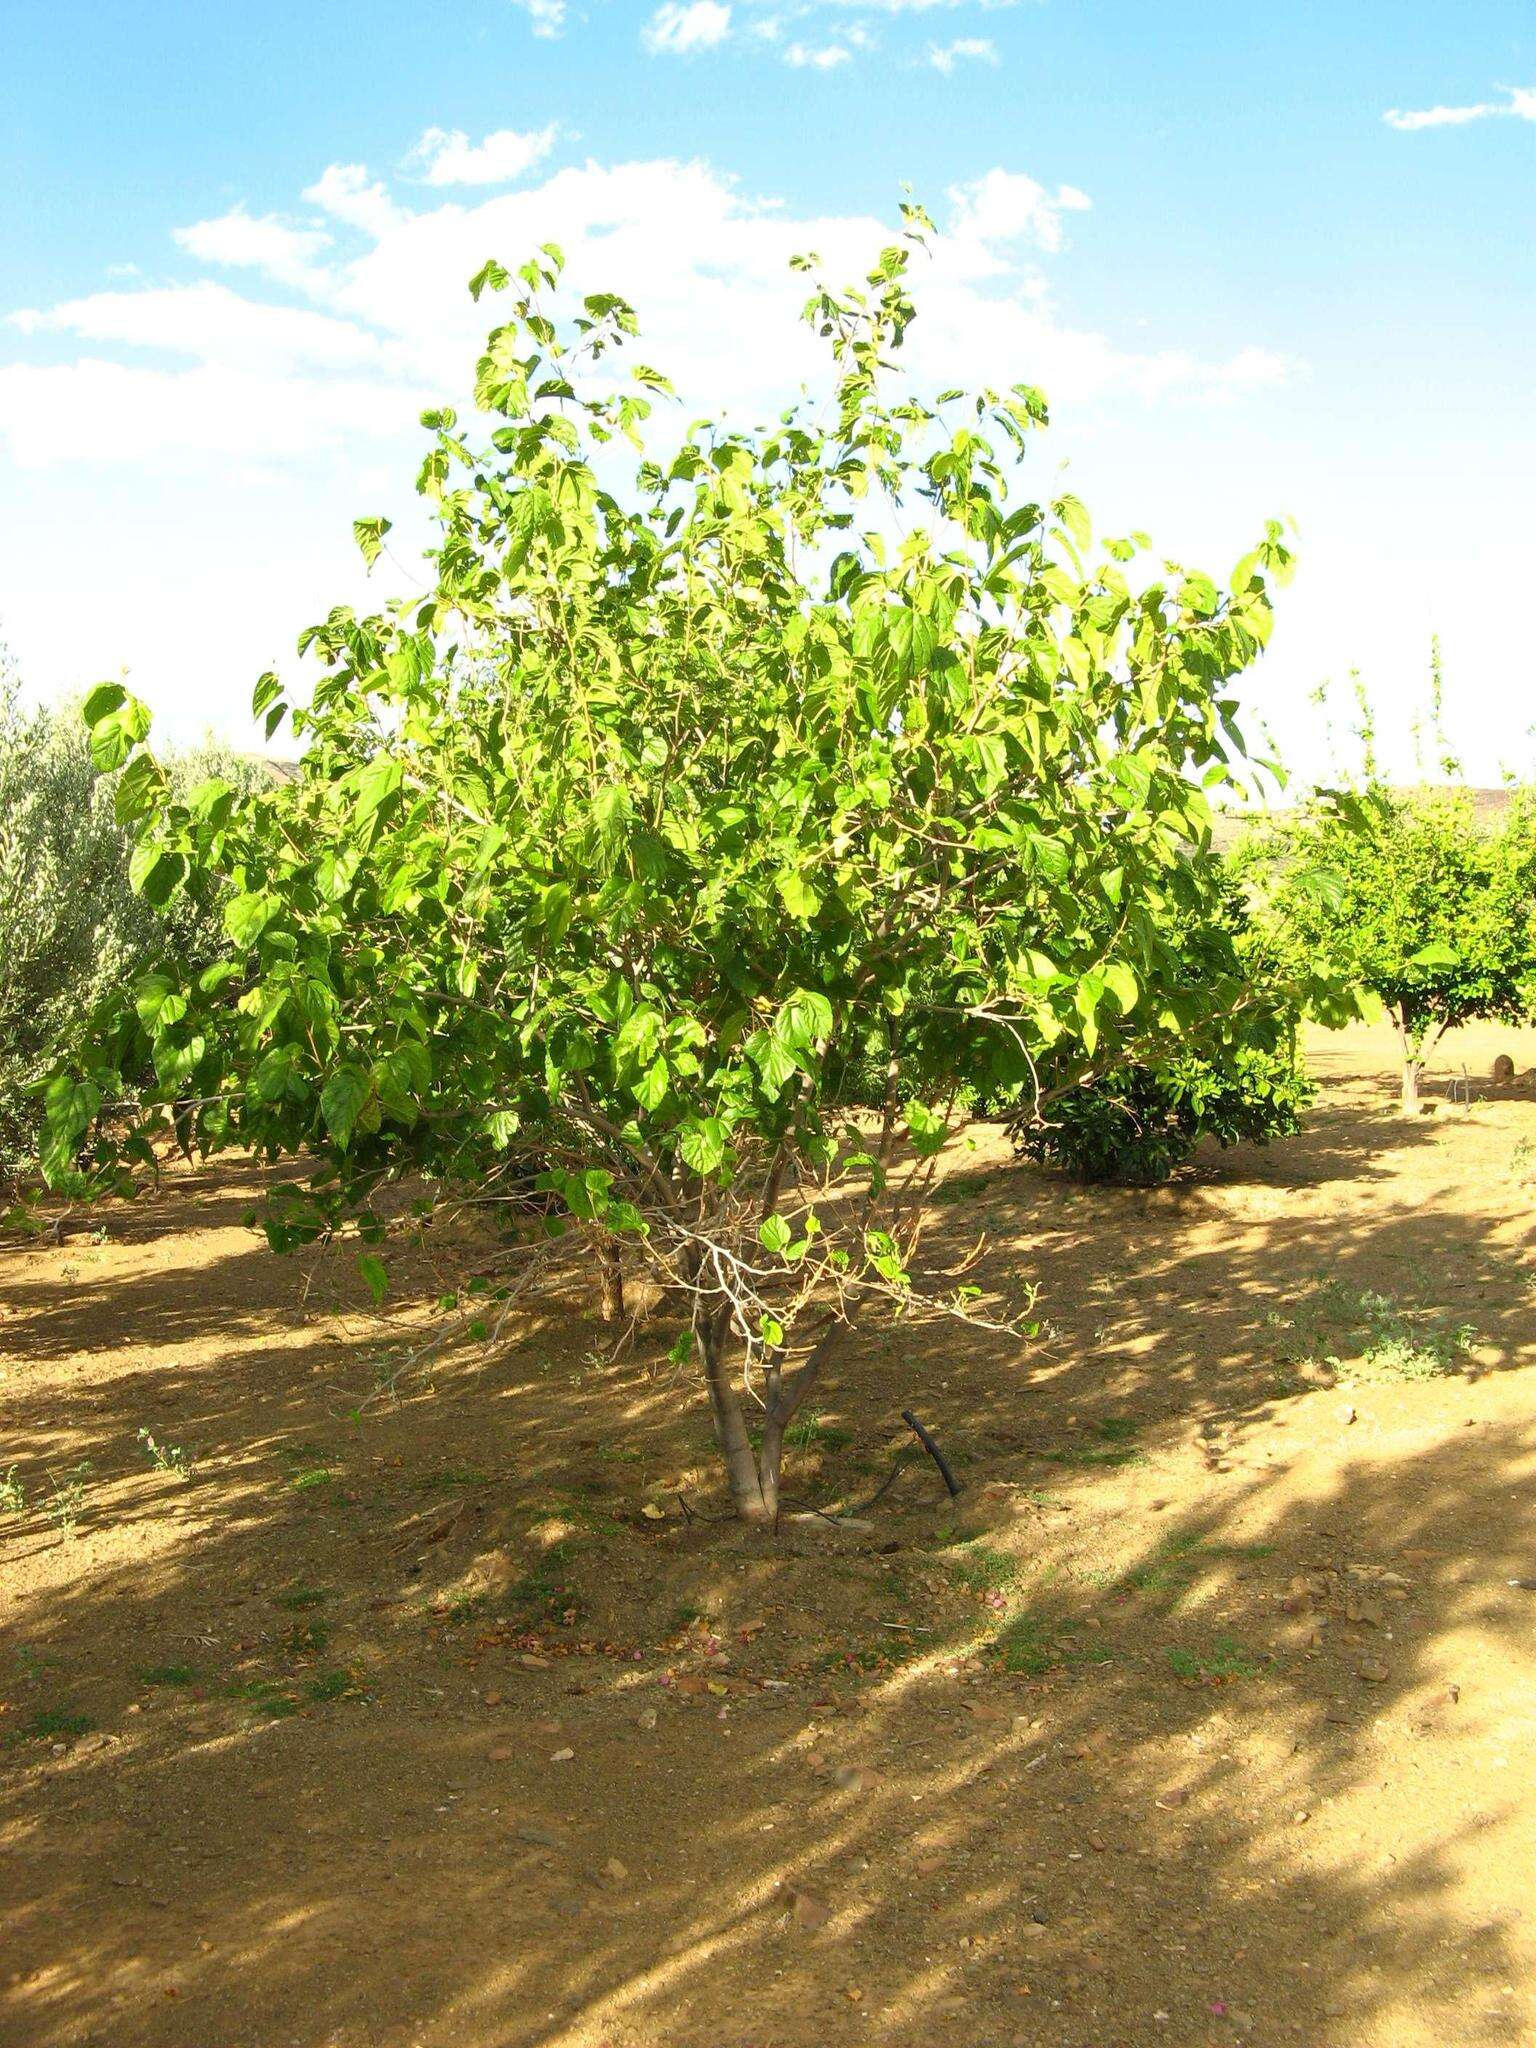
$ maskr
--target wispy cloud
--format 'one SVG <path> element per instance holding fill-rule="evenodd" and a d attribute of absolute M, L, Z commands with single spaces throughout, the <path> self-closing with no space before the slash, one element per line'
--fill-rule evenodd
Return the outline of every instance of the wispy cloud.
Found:
<path fill-rule="evenodd" d="M 989 38 L 966 37 L 956 39 L 945 45 L 930 45 L 926 60 L 930 67 L 946 75 L 953 73 L 959 64 L 966 62 L 983 62 L 994 66 L 998 61 L 997 45 Z"/>
<path fill-rule="evenodd" d="M 640 308 L 649 351 L 702 406 L 756 410 L 816 372 L 816 346 L 795 318 L 804 288 L 787 267 L 794 252 L 815 247 L 834 279 L 862 273 L 890 229 L 864 214 L 800 215 L 773 200 L 755 200 L 706 163 L 660 160 L 574 166 L 504 191 L 411 207 L 363 164 L 332 164 L 303 194 L 323 221 L 232 211 L 176 232 L 181 250 L 213 269 L 245 268 L 294 296 L 286 305 L 206 277 L 184 286 L 126 286 L 10 316 L 15 335 L 73 337 L 81 352 L 71 361 L 0 363 L 0 442 L 20 464 L 149 462 L 158 446 L 184 461 L 242 451 L 253 461 L 299 464 L 347 441 L 392 447 L 424 404 L 455 398 L 484 331 L 485 311 L 470 304 L 463 281 L 493 251 L 513 261 L 546 239 L 562 243 L 576 288 L 620 290 Z M 903 354 L 919 383 L 1039 381 L 1061 401 L 1155 397 L 1224 398 L 1285 378 L 1291 366 L 1259 344 L 1215 360 L 1186 349 L 1140 350 L 1063 318 L 1038 263 L 1063 249 L 1067 219 L 1090 208 L 1087 194 L 999 166 L 948 191 L 948 228 L 927 259 L 920 320 Z"/>
<path fill-rule="evenodd" d="M 397 227 L 406 215 L 395 205 L 382 181 L 371 181 L 366 167 L 360 164 L 332 164 L 317 182 L 304 190 L 303 198 L 340 222 L 376 238 Z"/>
<path fill-rule="evenodd" d="M 1028 175 L 994 168 L 975 181 L 950 187 L 947 194 L 953 208 L 952 231 L 958 236 L 989 245 L 1023 241 L 1047 253 L 1058 253 L 1064 245 L 1063 213 L 1089 211 L 1092 203 L 1088 195 L 1070 185 L 1060 185 L 1054 194 Z"/>
<path fill-rule="evenodd" d="M 511 0 L 528 15 L 534 36 L 543 39 L 554 39 L 562 33 L 566 25 L 568 14 L 567 0 Z"/>
<path fill-rule="evenodd" d="M 656 11 L 642 31 L 641 43 L 652 54 L 686 55 L 717 47 L 730 33 L 731 9 L 719 0 L 667 0 Z"/>
<path fill-rule="evenodd" d="M 1440 105 L 1418 110 L 1390 109 L 1383 114 L 1384 122 L 1395 129 L 1407 132 L 1464 125 L 1492 118 L 1515 118 L 1536 123 L 1536 87 L 1500 87 L 1505 96 L 1502 100 L 1456 105 Z"/>
<path fill-rule="evenodd" d="M 823 71 L 829 71 L 851 61 L 850 47 L 837 43 L 814 48 L 798 41 L 785 46 L 784 61 L 794 68 L 811 68 Z"/>
<path fill-rule="evenodd" d="M 558 127 L 552 122 L 541 129 L 525 132 L 504 129 L 489 134 L 478 144 L 472 144 L 463 130 L 446 131 L 437 127 L 426 129 L 406 158 L 406 168 L 431 186 L 502 184 L 516 179 L 548 156 L 558 138 Z"/>
<path fill-rule="evenodd" d="M 332 244 L 331 234 L 314 226 L 299 226 L 271 214 L 253 216 L 238 205 L 225 214 L 172 230 L 177 247 L 201 262 L 223 267 L 256 269 L 283 284 L 308 292 L 320 289 L 325 275 L 316 261 Z"/>

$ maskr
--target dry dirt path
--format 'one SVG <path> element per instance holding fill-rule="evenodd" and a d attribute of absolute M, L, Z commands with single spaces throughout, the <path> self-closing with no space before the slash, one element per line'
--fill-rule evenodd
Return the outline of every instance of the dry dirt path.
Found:
<path fill-rule="evenodd" d="M 1104 2048 L 1240 2042 L 1399 2048 L 1536 2041 L 1536 1268 L 1530 1236 L 1536 1101 L 1513 1097 L 1397 1120 L 1386 1038 L 1359 1032 L 1315 1047 L 1325 1089 L 1302 1137 L 1265 1153 L 1213 1154 L 1170 1190 L 1089 1192 L 1015 1168 L 986 1130 L 948 1162 L 934 1234 L 961 1246 L 988 1232 L 987 1278 L 1037 1278 L 1048 1325 L 1031 1348 L 901 1326 L 869 1339 L 804 1431 L 793 1477 L 808 1500 L 873 1490 L 914 1404 L 958 1460 L 967 1486 L 957 1524 L 923 1464 L 904 1472 L 865 1533 L 771 1546 L 679 1509 L 715 1510 L 703 1408 L 654 1338 L 613 1366 L 579 1306 L 546 1309 L 492 1362 L 465 1357 L 383 1396 L 411 1311 L 370 1314 L 344 1267 L 274 1262 L 245 1223 L 253 1175 L 180 1174 L 155 1201 L 71 1228 L 63 1244 L 0 1249 L 0 1460 L 26 1498 L 0 1520 L 0 2044 L 35 2048 L 838 2048 L 855 2043 Z M 1525 1066 L 1536 1043 L 1479 1032 L 1447 1056 L 1478 1074 L 1507 1043 Z M 194 1456 L 192 1476 L 155 1463 L 140 1431 Z"/>

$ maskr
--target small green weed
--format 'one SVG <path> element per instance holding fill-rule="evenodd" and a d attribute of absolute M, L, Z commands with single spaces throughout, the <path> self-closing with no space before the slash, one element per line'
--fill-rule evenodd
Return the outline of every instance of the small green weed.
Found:
<path fill-rule="evenodd" d="M 152 1686 L 169 1686 L 174 1687 L 189 1686 L 197 1683 L 199 1675 L 193 1667 L 182 1664 L 164 1664 L 140 1668 L 137 1675 L 140 1683 Z"/>
<path fill-rule="evenodd" d="M 282 1590 L 272 1596 L 274 1604 L 290 1611 L 306 1611 L 322 1604 L 330 1596 L 326 1589 L 302 1585 L 297 1585 Z"/>
<path fill-rule="evenodd" d="M 332 1632 L 328 1625 L 319 1621 L 295 1622 L 284 1634 L 284 1648 L 290 1657 L 308 1657 L 320 1655 L 329 1643 Z"/>
<path fill-rule="evenodd" d="M 189 1479 L 195 1470 L 195 1458 L 183 1446 L 159 1442 L 148 1429 L 140 1427 L 137 1436 L 155 1470 L 172 1473 Z"/>
<path fill-rule="evenodd" d="M 297 1713 L 298 1703 L 293 1694 L 271 1679 L 251 1679 L 232 1682 L 224 1688 L 224 1696 L 244 1704 L 251 1712 L 268 1719 L 286 1718 Z"/>
<path fill-rule="evenodd" d="M 991 1651 L 1004 1670 L 1039 1677 L 1061 1662 L 1053 1631 L 1044 1617 L 1028 1610 L 1013 1615 L 992 1640 Z"/>
<path fill-rule="evenodd" d="M 324 1674 L 308 1682 L 305 1687 L 305 1697 L 310 1703 L 321 1704 L 342 1699 L 363 1697 L 362 1690 L 350 1672 L 343 1670 L 336 1670 Z"/>
<path fill-rule="evenodd" d="M 796 1418 L 789 1426 L 785 1435 L 786 1446 L 796 1449 L 817 1448 L 831 1452 L 847 1448 L 854 1440 L 852 1431 L 829 1423 L 823 1415 L 812 1414 Z"/>
<path fill-rule="evenodd" d="M 980 1542 L 971 1542 L 945 1560 L 945 1568 L 955 1583 L 965 1591 L 980 1596 L 1005 1592 L 1016 1582 L 1019 1566 L 1014 1556 Z"/>
<path fill-rule="evenodd" d="M 1323 1362 L 1335 1370 L 1345 1369 L 1345 1357 L 1351 1359 L 1348 1369 L 1370 1379 L 1426 1380 L 1453 1374 L 1476 1341 L 1475 1327 L 1465 1323 L 1448 1324 L 1425 1310 L 1406 1306 L 1393 1297 L 1370 1289 L 1354 1290 L 1331 1278 L 1315 1287 L 1312 1308 L 1299 1310 L 1295 1327 L 1311 1342 L 1285 1356 L 1288 1363 Z M 1330 1315 L 1339 1329 L 1335 1351 L 1323 1351 L 1323 1336 L 1316 1323 L 1317 1315 Z"/>
<path fill-rule="evenodd" d="M 483 1486 L 491 1484 L 491 1475 L 476 1468 L 449 1464 L 431 1473 L 420 1475 L 415 1483 L 422 1491 L 453 1491 Z"/>
<path fill-rule="evenodd" d="M 86 1476 L 93 1470 L 91 1460 L 82 1460 L 76 1465 L 68 1469 L 62 1478 L 50 1471 L 47 1475 L 52 1493 L 43 1501 L 43 1511 L 64 1537 L 71 1537 L 77 1531 L 80 1511 L 84 1501 Z"/>
<path fill-rule="evenodd" d="M 1232 1637 L 1224 1636 L 1216 1638 L 1205 1651 L 1193 1651 L 1177 1646 L 1168 1651 L 1169 1664 L 1174 1676 L 1184 1682 L 1222 1682 L 1234 1679 L 1252 1679 L 1261 1675 L 1263 1666 Z"/>
<path fill-rule="evenodd" d="M 25 1512 L 27 1503 L 24 1484 L 17 1478 L 18 1467 L 13 1463 L 0 1478 L 0 1512 L 6 1512 L 20 1514 Z"/>
<path fill-rule="evenodd" d="M 93 1725 L 89 1717 L 69 1709 L 56 1708 L 40 1710 L 35 1713 L 7 1738 L 9 1743 L 18 1744 L 39 1741 L 70 1741 L 89 1731 Z"/>

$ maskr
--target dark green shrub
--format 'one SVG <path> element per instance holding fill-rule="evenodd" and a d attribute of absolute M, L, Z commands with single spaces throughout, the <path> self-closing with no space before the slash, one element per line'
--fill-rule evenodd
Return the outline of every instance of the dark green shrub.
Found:
<path fill-rule="evenodd" d="M 1164 1181 L 1192 1155 L 1201 1137 L 1212 1136 L 1223 1146 L 1239 1142 L 1260 1143 L 1295 1132 L 1312 1087 L 1291 1048 L 1240 1047 L 1227 1058 L 1175 1060 L 1157 1070 L 1129 1066 L 1059 1099 L 1042 1125 L 1016 1124 L 1014 1133 L 1021 1152 L 1038 1162 L 1062 1168 L 1088 1181 L 1151 1185 Z"/>

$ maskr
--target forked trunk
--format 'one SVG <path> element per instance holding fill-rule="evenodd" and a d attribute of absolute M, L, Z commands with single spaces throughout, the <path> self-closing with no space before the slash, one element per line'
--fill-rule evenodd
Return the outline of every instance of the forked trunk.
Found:
<path fill-rule="evenodd" d="M 787 1376 L 775 1368 L 766 1375 L 767 1399 L 758 1446 L 754 1448 L 740 1391 L 730 1364 L 730 1310 L 727 1306 L 697 1323 L 696 1336 L 708 1385 L 717 1443 L 725 1460 L 733 1504 L 740 1519 L 759 1526 L 774 1526 L 778 1520 L 783 1449 L 787 1427 L 818 1379 L 843 1333 L 843 1325 L 835 1325 L 816 1343 L 800 1366 Z"/>

